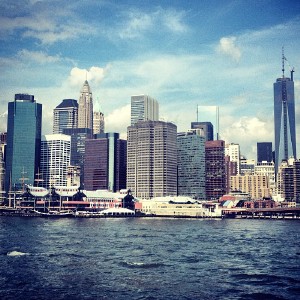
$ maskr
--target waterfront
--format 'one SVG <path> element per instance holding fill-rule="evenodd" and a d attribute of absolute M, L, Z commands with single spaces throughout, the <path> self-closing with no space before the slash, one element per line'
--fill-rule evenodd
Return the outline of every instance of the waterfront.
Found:
<path fill-rule="evenodd" d="M 55 219 L 8 217 L 0 217 L 0 257 L 0 299 L 155 299 L 298 299 L 300 294 L 300 249 L 299 244 L 300 230 L 300 222 L 296 220 L 249 220 L 139 218 L 113 219 Z"/>

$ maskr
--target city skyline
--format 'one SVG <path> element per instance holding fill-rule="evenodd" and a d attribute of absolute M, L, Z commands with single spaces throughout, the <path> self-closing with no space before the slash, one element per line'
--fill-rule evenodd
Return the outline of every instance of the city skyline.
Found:
<path fill-rule="evenodd" d="M 0 51 L 2 74 L 0 81 L 1 90 L 0 115 L 6 115 L 8 102 L 18 93 L 34 94 L 39 103 L 43 104 L 43 134 L 52 133 L 53 110 L 64 98 L 77 99 L 83 82 L 87 79 L 93 92 L 93 99 L 99 99 L 106 123 L 106 132 L 120 132 L 122 139 L 130 122 L 130 96 L 138 94 L 149 94 L 159 101 L 161 119 L 176 123 L 179 132 L 189 130 L 191 122 L 196 121 L 197 105 L 215 105 L 220 107 L 220 138 L 229 143 L 241 144 L 241 153 L 250 158 L 256 158 L 256 142 L 274 142 L 273 101 L 273 83 L 281 74 L 281 49 L 284 44 L 287 59 L 286 76 L 289 72 L 289 65 L 295 68 L 296 133 L 300 133 L 299 122 L 299 104 L 300 84 L 297 65 L 300 65 L 300 55 L 297 50 L 300 45 L 298 34 L 300 27 L 300 4 L 264 1 L 249 3 L 233 1 L 197 2 L 178 1 L 171 5 L 166 1 L 155 1 L 148 5 L 124 1 L 120 3 L 87 1 L 83 4 L 78 1 L 56 5 L 49 1 L 12 1 L 9 5 L 1 2 L 0 37 L 3 42 Z M 6 119 L 2 118 L 0 131 L 6 130 Z"/>

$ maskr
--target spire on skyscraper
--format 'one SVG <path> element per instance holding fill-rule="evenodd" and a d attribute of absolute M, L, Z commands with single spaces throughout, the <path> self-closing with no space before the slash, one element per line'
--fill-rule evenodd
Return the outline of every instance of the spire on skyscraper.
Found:
<path fill-rule="evenodd" d="M 84 84 L 80 92 L 79 102 L 78 115 L 78 128 L 88 128 L 92 130 L 93 128 L 93 102 L 92 93 L 89 84 L 87 80 L 85 80 Z"/>

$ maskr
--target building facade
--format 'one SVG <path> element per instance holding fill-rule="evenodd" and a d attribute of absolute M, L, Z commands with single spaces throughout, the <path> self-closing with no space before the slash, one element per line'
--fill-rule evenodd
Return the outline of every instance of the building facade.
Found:
<path fill-rule="evenodd" d="M 240 146 L 239 144 L 231 143 L 225 145 L 225 156 L 229 156 L 230 157 L 230 161 L 235 162 L 236 162 L 237 168 L 237 174 L 241 173 L 240 172 L 240 155 L 241 157 L 240 150 Z"/>
<path fill-rule="evenodd" d="M 93 99 L 91 90 L 88 81 L 86 80 L 80 92 L 79 100 L 78 113 L 78 128 L 87 128 L 93 131 Z"/>
<path fill-rule="evenodd" d="M 206 193 L 207 200 L 218 199 L 226 193 L 226 187 L 225 164 L 225 142 L 222 140 L 216 140 L 214 141 L 209 141 L 205 142 L 205 167 Z"/>
<path fill-rule="evenodd" d="M 276 188 L 275 177 L 275 169 L 274 162 L 270 162 L 264 161 L 263 162 L 259 162 L 255 165 L 254 170 L 254 174 L 257 175 L 263 175 L 267 177 L 271 197 L 275 192 Z"/>
<path fill-rule="evenodd" d="M 131 97 L 131 126 L 135 125 L 137 122 L 142 121 L 158 121 L 159 119 L 159 106 L 157 100 L 147 95 L 137 95 Z"/>
<path fill-rule="evenodd" d="M 68 128 L 73 129 L 78 127 L 78 105 L 77 100 L 71 99 L 65 99 L 54 109 L 53 116 L 53 134 L 61 134 L 63 133 L 63 129 Z"/>
<path fill-rule="evenodd" d="M 74 129 L 64 129 L 62 133 L 71 136 L 71 160 L 70 164 L 75 167 L 77 167 L 77 170 L 80 170 L 80 183 L 81 187 L 83 187 L 84 181 L 84 163 L 85 149 L 85 145 L 86 139 L 90 139 L 93 137 L 92 132 L 92 130 L 88 128 L 78 128 Z"/>
<path fill-rule="evenodd" d="M 205 138 L 194 131 L 188 131 L 190 132 L 177 133 L 178 171 L 178 195 L 183 195 L 195 198 L 196 199 L 206 199 L 205 188 Z"/>
<path fill-rule="evenodd" d="M 293 158 L 291 158 L 287 161 L 282 161 L 279 167 L 277 175 L 277 193 L 282 196 L 285 201 L 291 202 L 295 202 L 300 203 L 300 160 L 296 160 Z"/>
<path fill-rule="evenodd" d="M 127 132 L 127 189 L 130 189 L 135 197 L 149 199 L 155 197 L 160 197 L 168 195 L 177 195 L 177 126 L 169 122 L 157 121 L 144 121 L 128 127 Z"/>
<path fill-rule="evenodd" d="M 89 190 L 106 189 L 115 192 L 126 188 L 126 173 L 127 153 L 126 148 L 127 144 L 125 140 L 121 140 L 118 133 L 106 133 L 104 134 L 96 135 L 96 139 L 92 139 L 86 140 L 85 162 L 84 175 L 85 188 Z"/>
<path fill-rule="evenodd" d="M 273 142 L 258 142 L 257 145 L 257 163 L 262 163 L 263 161 L 268 162 L 272 162 L 273 160 L 272 143 Z"/>
<path fill-rule="evenodd" d="M 274 84 L 274 121 L 275 143 L 275 166 L 276 174 L 281 161 L 283 160 L 287 161 L 291 157 L 296 158 L 296 136 L 295 113 L 294 84 L 293 77 L 293 71 L 291 74 L 291 78 L 284 77 L 284 66 L 283 68 L 283 78 L 278 78 Z M 284 63 L 284 56 L 283 61 Z"/>
<path fill-rule="evenodd" d="M 67 180 L 68 168 L 70 164 L 71 150 L 71 137 L 67 135 L 61 134 L 53 134 L 51 135 L 45 135 L 42 137 L 41 148 L 41 156 L 40 171 L 42 175 L 43 179 L 41 186 L 45 187 L 47 190 L 53 186 L 67 186 Z"/>
<path fill-rule="evenodd" d="M 205 141 L 209 141 L 214 140 L 214 131 L 213 124 L 210 122 L 191 122 L 191 129 L 200 129 L 202 131 L 205 138 Z"/>
<path fill-rule="evenodd" d="M 14 101 L 8 103 L 7 137 L 6 164 L 5 187 L 6 193 L 11 189 L 17 189 L 24 188 L 24 184 L 34 184 L 35 174 L 38 173 L 40 158 L 41 136 L 42 110 L 42 105 L 36 102 L 33 95 L 23 94 L 16 94 Z"/>
<path fill-rule="evenodd" d="M 247 174 L 243 175 L 231 176 L 231 190 L 234 191 L 240 191 L 244 193 L 248 193 L 251 197 L 251 199 L 258 199 L 269 198 L 270 196 L 269 181 L 267 176 L 265 175 L 258 175 Z"/>
<path fill-rule="evenodd" d="M 93 134 L 99 134 L 104 133 L 105 127 L 104 119 L 104 115 L 103 113 L 99 111 L 95 111 L 93 114 Z"/>
<path fill-rule="evenodd" d="M 236 176 L 238 171 L 237 162 L 232 161 L 230 160 L 230 156 L 226 155 L 225 156 L 225 166 L 226 184 L 226 189 L 225 189 L 227 194 L 231 192 L 231 187 L 230 182 L 231 176 Z"/>

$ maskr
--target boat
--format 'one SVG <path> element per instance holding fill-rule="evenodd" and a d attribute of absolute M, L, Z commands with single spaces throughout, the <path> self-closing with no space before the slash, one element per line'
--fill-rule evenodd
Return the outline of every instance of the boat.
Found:
<path fill-rule="evenodd" d="M 74 212 L 72 211 L 67 210 L 55 211 L 41 212 L 36 210 L 32 210 L 33 213 L 38 215 L 42 217 L 58 217 L 56 218 L 63 217 L 74 217 Z"/>

